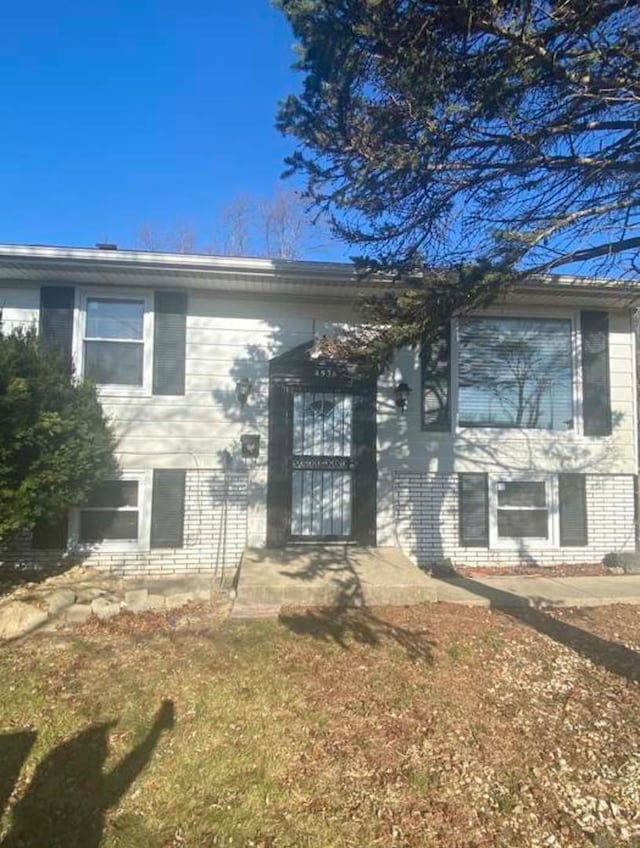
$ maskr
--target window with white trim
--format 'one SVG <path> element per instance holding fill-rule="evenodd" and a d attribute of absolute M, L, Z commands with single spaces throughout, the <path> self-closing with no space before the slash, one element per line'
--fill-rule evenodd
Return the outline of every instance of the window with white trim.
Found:
<path fill-rule="evenodd" d="M 482 317 L 461 320 L 458 327 L 458 421 L 460 426 L 530 429 L 565 430 L 573 428 L 572 322 L 566 319 L 527 317 Z"/>
<path fill-rule="evenodd" d="M 512 480 L 512 481 L 497 481 L 496 517 L 497 535 L 499 539 L 549 539 L 549 505 L 548 486 L 545 481 Z"/>
<path fill-rule="evenodd" d="M 82 545 L 106 541 L 111 542 L 124 542 L 137 543 L 140 532 L 140 486 L 138 480 L 130 479 L 107 480 L 94 489 L 87 502 L 78 511 L 78 540 Z"/>
<path fill-rule="evenodd" d="M 83 376 L 99 384 L 108 385 L 142 387 L 145 383 L 145 299 L 138 299 L 87 296 L 85 303 L 85 313 L 83 343 Z"/>

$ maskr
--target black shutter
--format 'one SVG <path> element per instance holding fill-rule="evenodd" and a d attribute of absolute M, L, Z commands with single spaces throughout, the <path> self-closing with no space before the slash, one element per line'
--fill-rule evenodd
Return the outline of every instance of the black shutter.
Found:
<path fill-rule="evenodd" d="M 461 547 L 489 547 L 489 516 L 488 475 L 484 473 L 464 473 L 459 475 L 459 534 Z"/>
<path fill-rule="evenodd" d="M 185 389 L 186 320 L 187 306 L 187 294 L 172 292 L 155 292 L 154 325 L 153 391 L 157 395 L 184 395 Z"/>
<path fill-rule="evenodd" d="M 39 331 L 41 344 L 47 351 L 55 351 L 62 356 L 66 366 L 70 372 L 72 364 L 73 321 L 75 292 L 73 287 L 63 286 L 42 286 L 41 290 Z"/>
<path fill-rule="evenodd" d="M 441 338 L 422 345 L 421 352 L 422 394 L 422 429 L 433 431 L 450 431 L 450 326 L 445 335 Z"/>
<path fill-rule="evenodd" d="M 66 515 L 59 520 L 52 522 L 38 521 L 34 527 L 32 533 L 32 548 L 36 550 L 62 550 L 66 549 L 68 541 L 68 516 Z"/>
<path fill-rule="evenodd" d="M 609 336 L 608 313 L 601 311 L 581 311 L 581 318 L 583 408 L 584 434 L 588 436 L 603 436 L 612 434 L 609 368 Z"/>
<path fill-rule="evenodd" d="M 153 476 L 152 511 L 151 522 L 151 548 L 158 548 L 167 547 L 174 548 L 183 546 L 184 509 L 186 472 L 182 469 L 154 469 Z"/>
<path fill-rule="evenodd" d="M 561 546 L 584 546 L 588 543 L 585 474 L 559 474 L 559 507 L 560 541 Z"/>

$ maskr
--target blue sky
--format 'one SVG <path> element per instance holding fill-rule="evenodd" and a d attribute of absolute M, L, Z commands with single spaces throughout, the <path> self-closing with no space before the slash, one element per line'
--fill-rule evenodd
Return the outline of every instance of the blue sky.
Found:
<path fill-rule="evenodd" d="M 177 221 L 196 230 L 203 241 L 209 240 L 222 207 L 239 194 L 270 196 L 281 184 L 282 161 L 292 145 L 273 128 L 277 102 L 301 82 L 290 67 L 294 59 L 292 35 L 284 16 L 265 0 L 243 0 L 239 3 L 142 0 L 98 4 L 63 1 L 56 4 L 26 0 L 3 7 L 3 35 L 0 45 L 0 95 L 3 111 L 0 139 L 0 241 L 90 246 L 99 241 L 114 241 L 122 247 L 135 245 L 140 228 L 146 223 L 159 230 L 170 230 Z M 334 245 L 315 258 L 342 258 L 343 249 Z"/>

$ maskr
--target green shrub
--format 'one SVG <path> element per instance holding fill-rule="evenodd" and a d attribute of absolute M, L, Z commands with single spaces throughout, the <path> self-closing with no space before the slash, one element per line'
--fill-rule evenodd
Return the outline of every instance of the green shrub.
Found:
<path fill-rule="evenodd" d="M 113 457 L 114 439 L 101 408 L 94 384 L 80 381 L 68 372 L 61 357 L 40 347 L 36 328 L 18 329 L 3 335 L 0 324 L 0 541 L 19 531 L 30 528 L 40 521 L 52 523 L 62 518 L 71 506 L 82 502 L 95 484 L 111 474 L 116 467 Z"/>

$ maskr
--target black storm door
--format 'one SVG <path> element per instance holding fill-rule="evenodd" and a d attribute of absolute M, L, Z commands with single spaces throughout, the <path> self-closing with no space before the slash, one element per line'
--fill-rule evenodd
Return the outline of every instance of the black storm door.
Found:
<path fill-rule="evenodd" d="M 270 377 L 270 426 L 268 500 L 268 544 L 276 546 L 294 542 L 339 541 L 375 544 L 376 465 L 375 450 L 375 381 L 355 380 L 333 363 L 310 362 L 306 359 L 308 345 L 273 361 Z"/>

